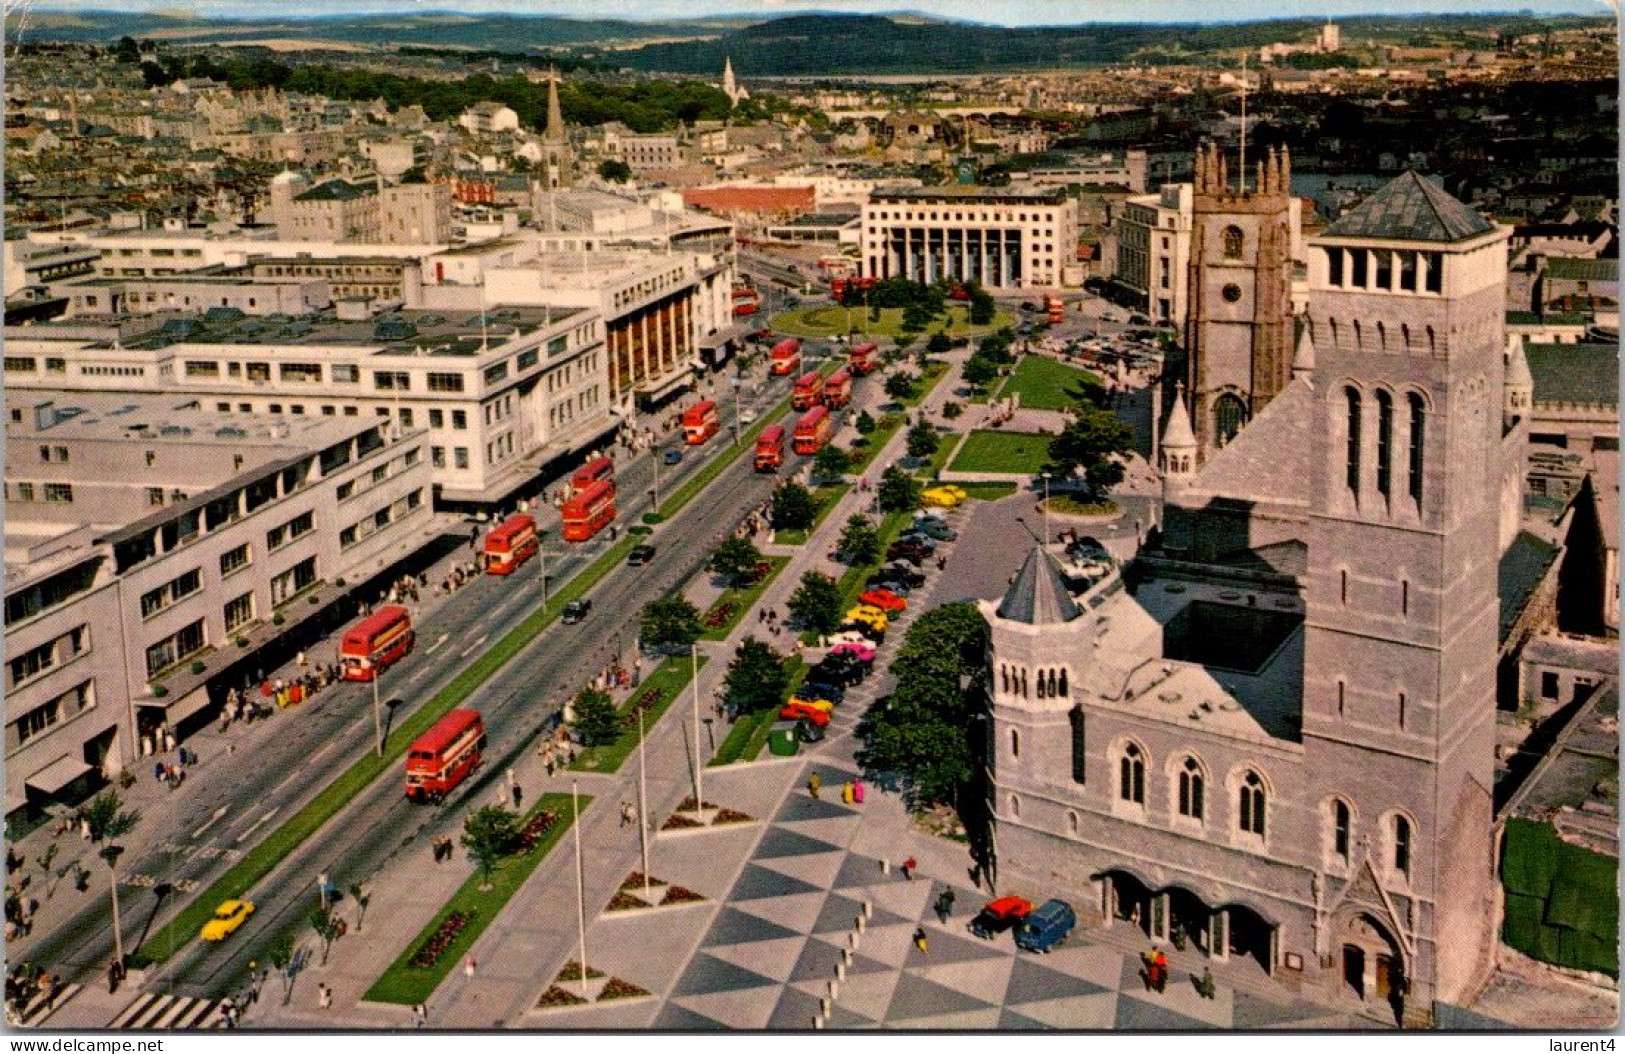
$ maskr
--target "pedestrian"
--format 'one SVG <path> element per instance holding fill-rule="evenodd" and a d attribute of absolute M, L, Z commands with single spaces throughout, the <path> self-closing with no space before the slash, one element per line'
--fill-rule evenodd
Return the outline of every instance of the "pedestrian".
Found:
<path fill-rule="evenodd" d="M 425 1005 L 421 1003 L 414 1005 L 413 1010 L 414 1024 L 417 1029 L 422 1029 L 426 1027 L 427 1021 L 427 1014 Z"/>
<path fill-rule="evenodd" d="M 818 799 L 822 781 L 818 773 L 814 772 L 808 777 L 807 784 L 810 797 L 814 799 Z"/>
<path fill-rule="evenodd" d="M 938 898 L 936 904 L 936 912 L 941 922 L 946 924 L 952 912 L 956 897 L 955 891 L 951 888 L 946 888 Z"/>
<path fill-rule="evenodd" d="M 332 1003 L 331 989 L 324 983 L 318 983 L 318 1008 L 323 1011 L 330 1010 Z"/>
<path fill-rule="evenodd" d="M 842 802 L 845 804 L 853 804 L 853 789 L 851 781 L 847 781 L 843 784 L 842 791 Z"/>
<path fill-rule="evenodd" d="M 918 864 L 912 856 L 903 861 L 901 868 L 906 880 L 912 881 L 914 876 L 913 873 Z"/>
<path fill-rule="evenodd" d="M 624 827 L 635 823 L 635 809 L 631 802 L 623 800 L 620 805 L 620 826 Z"/>
<path fill-rule="evenodd" d="M 301 649 L 296 656 L 296 665 L 302 668 L 307 665 L 307 657 L 305 651 Z"/>
<path fill-rule="evenodd" d="M 465 963 L 464 971 L 467 978 L 472 979 L 475 974 L 477 966 L 477 962 L 473 956 L 469 956 Z"/>
<path fill-rule="evenodd" d="M 1212 1000 L 1216 998 L 1216 985 L 1210 967 L 1204 966 L 1203 974 L 1196 982 L 1195 986 L 1198 993 L 1204 999 Z"/>
<path fill-rule="evenodd" d="M 913 941 L 920 952 L 925 953 L 928 951 L 928 936 L 923 927 L 917 927 L 913 935 Z"/>
<path fill-rule="evenodd" d="M 550 746 L 543 752 L 543 761 L 545 770 L 548 777 L 552 778 L 554 774 L 556 762 L 552 748 Z"/>
<path fill-rule="evenodd" d="M 516 811 L 521 810 L 523 792 L 521 787 L 517 784 L 512 787 L 512 794 L 514 807 Z"/>

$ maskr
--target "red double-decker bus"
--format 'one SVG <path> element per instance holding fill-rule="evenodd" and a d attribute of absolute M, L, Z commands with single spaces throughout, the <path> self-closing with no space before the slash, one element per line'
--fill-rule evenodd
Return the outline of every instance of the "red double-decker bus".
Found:
<path fill-rule="evenodd" d="M 587 541 L 611 522 L 617 513 L 614 503 L 615 497 L 615 487 L 612 481 L 600 480 L 567 501 L 561 509 L 564 540 L 572 542 Z"/>
<path fill-rule="evenodd" d="M 800 376 L 795 383 L 792 395 L 792 408 L 796 410 L 805 410 L 821 403 L 824 387 L 824 377 L 814 369 Z"/>
<path fill-rule="evenodd" d="M 822 398 L 823 405 L 831 410 L 846 406 L 851 400 L 852 375 L 850 369 L 843 367 L 830 376 L 825 383 Z"/>
<path fill-rule="evenodd" d="M 481 712 L 468 709 L 456 709 L 446 714 L 410 746 L 405 761 L 405 795 L 409 801 L 424 803 L 440 802 L 481 764 L 486 738 Z"/>
<path fill-rule="evenodd" d="M 685 444 L 692 446 L 701 445 L 718 432 L 720 427 L 716 404 L 711 400 L 705 400 L 685 410 L 681 416 Z"/>
<path fill-rule="evenodd" d="M 793 444 L 795 453 L 799 455 L 813 455 L 827 443 L 833 430 L 833 421 L 827 408 L 823 406 L 816 406 L 811 409 L 798 420 L 795 426 Z"/>
<path fill-rule="evenodd" d="M 754 465 L 756 472 L 774 472 L 783 463 L 785 430 L 782 425 L 774 424 L 765 429 L 757 438 L 754 455 Z"/>
<path fill-rule="evenodd" d="M 756 289 L 748 286 L 735 286 L 732 291 L 732 312 L 735 317 L 743 317 L 756 314 L 759 309 L 760 295 Z"/>
<path fill-rule="evenodd" d="M 777 343 L 771 350 L 771 374 L 777 376 L 790 375 L 801 368 L 801 341 L 796 338 L 787 338 Z"/>
<path fill-rule="evenodd" d="M 410 653 L 416 640 L 407 608 L 392 605 L 381 608 L 346 631 L 339 646 L 339 660 L 344 680 L 370 682 L 391 665 Z"/>
<path fill-rule="evenodd" d="M 484 560 L 487 573 L 495 575 L 510 575 L 522 564 L 536 554 L 539 548 L 539 540 L 534 519 L 529 514 L 514 514 L 487 534 L 484 546 Z"/>
<path fill-rule="evenodd" d="M 1065 304 L 1057 294 L 1046 294 L 1045 301 L 1048 325 L 1060 325 L 1064 320 Z"/>
<path fill-rule="evenodd" d="M 611 479 L 614 473 L 614 462 L 609 456 L 600 455 L 589 460 L 573 473 L 569 485 L 569 495 L 578 494 L 595 482 Z"/>
<path fill-rule="evenodd" d="M 874 342 L 868 341 L 852 346 L 849 352 L 849 368 L 858 375 L 866 375 L 878 368 L 878 345 Z"/>

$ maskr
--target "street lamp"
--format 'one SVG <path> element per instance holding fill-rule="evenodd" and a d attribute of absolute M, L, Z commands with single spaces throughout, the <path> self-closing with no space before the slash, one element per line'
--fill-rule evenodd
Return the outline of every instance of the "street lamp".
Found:
<path fill-rule="evenodd" d="M 697 643 L 691 643 L 691 676 L 693 716 L 694 720 L 693 733 L 694 765 L 696 814 L 702 816 L 704 804 L 702 792 L 702 780 L 701 776 L 703 764 L 700 754 L 699 692 L 698 675 L 698 659 Z"/>
<path fill-rule="evenodd" d="M 538 531 L 538 552 L 542 601 L 542 607 L 544 614 L 549 602 L 549 578 L 547 567 L 548 552 L 545 548 L 545 531 Z"/>
<path fill-rule="evenodd" d="M 644 709 L 634 703 L 638 721 L 639 735 L 639 809 L 638 813 L 640 834 L 640 845 L 645 898 L 650 896 L 650 870 L 648 840 L 649 824 L 648 820 L 646 788 L 646 741 Z"/>
<path fill-rule="evenodd" d="M 1051 539 L 1050 524 L 1050 508 L 1049 504 L 1050 494 L 1050 481 L 1051 475 L 1048 471 L 1041 473 L 1044 486 L 1044 503 L 1043 507 L 1044 517 L 1044 545 L 1048 545 Z"/>
<path fill-rule="evenodd" d="M 379 682 L 383 672 L 381 667 L 375 662 L 372 667 L 371 687 L 373 715 L 375 730 L 375 748 L 377 756 L 383 757 L 383 741 L 381 721 L 381 709 L 379 693 Z"/>
<path fill-rule="evenodd" d="M 740 440 L 741 413 L 740 406 L 740 392 L 741 382 L 736 375 L 729 378 L 733 396 L 735 411 L 732 424 L 734 445 L 737 446 Z"/>

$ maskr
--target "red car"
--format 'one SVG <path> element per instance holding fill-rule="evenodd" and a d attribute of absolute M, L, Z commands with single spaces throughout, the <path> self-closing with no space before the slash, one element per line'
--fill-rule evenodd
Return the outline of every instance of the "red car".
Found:
<path fill-rule="evenodd" d="M 889 614 L 906 610 L 909 602 L 886 588 L 877 588 L 865 592 L 859 595 L 858 602 L 878 608 Z"/>
<path fill-rule="evenodd" d="M 799 702 L 794 702 L 781 709 L 779 716 L 781 720 L 793 721 L 804 720 L 816 727 L 824 727 L 830 722 L 831 718 L 829 713 L 815 707 Z"/>

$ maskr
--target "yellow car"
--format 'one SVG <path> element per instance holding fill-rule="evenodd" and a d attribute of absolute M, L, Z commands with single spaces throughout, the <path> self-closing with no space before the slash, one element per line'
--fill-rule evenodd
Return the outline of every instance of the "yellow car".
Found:
<path fill-rule="evenodd" d="M 848 611 L 845 616 L 845 621 L 862 623 L 882 632 L 888 628 L 889 620 L 887 615 L 882 609 L 869 605 L 860 605 Z"/>
<path fill-rule="evenodd" d="M 921 498 L 924 504 L 944 508 L 955 508 L 964 503 L 968 496 L 967 492 L 962 488 L 955 485 L 945 485 L 927 489 L 922 493 Z"/>
<path fill-rule="evenodd" d="M 213 918 L 202 927 L 201 936 L 203 940 L 215 942 L 223 940 L 241 927 L 257 908 L 253 903 L 235 899 L 226 901 L 219 905 Z"/>
<path fill-rule="evenodd" d="M 805 707 L 825 713 L 831 713 L 835 707 L 834 701 L 796 694 L 791 696 L 785 705 L 786 708 L 795 707 Z"/>

